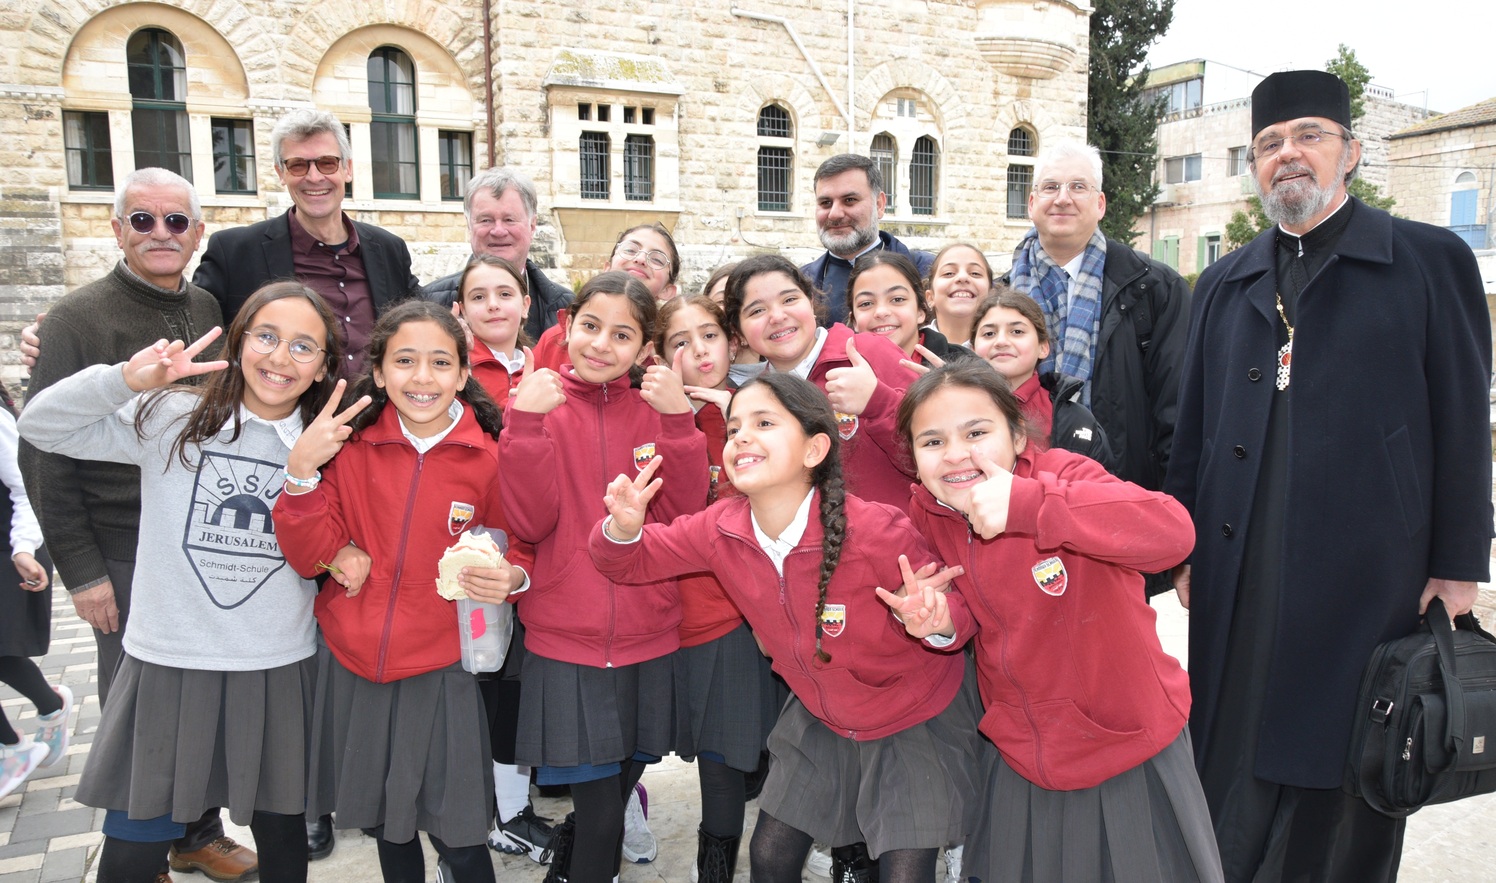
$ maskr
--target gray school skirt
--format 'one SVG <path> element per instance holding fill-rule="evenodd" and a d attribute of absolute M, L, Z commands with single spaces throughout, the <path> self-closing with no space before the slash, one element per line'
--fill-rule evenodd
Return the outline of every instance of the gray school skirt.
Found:
<path fill-rule="evenodd" d="M 676 753 L 687 760 L 707 751 L 720 755 L 729 767 L 748 773 L 756 769 L 766 742 L 788 697 L 788 688 L 772 671 L 769 660 L 761 652 L 747 624 L 742 624 L 724 636 L 700 645 L 680 648 L 675 657 L 676 723 L 674 745 Z"/>
<path fill-rule="evenodd" d="M 873 858 L 891 850 L 940 848 L 962 841 L 964 804 L 975 791 L 978 771 L 972 735 L 978 723 L 977 710 L 964 690 L 936 717 L 880 739 L 859 741 L 840 736 L 808 712 L 797 697 L 790 700 L 768 740 L 772 760 L 758 806 L 772 817 L 834 847 L 865 841 Z"/>
<path fill-rule="evenodd" d="M 383 839 L 392 843 L 408 842 L 423 830 L 456 848 L 484 844 L 494 812 L 494 792 L 487 719 L 476 677 L 456 663 L 443 669 L 383 684 L 367 680 L 346 669 L 324 645 L 320 650 L 310 773 L 309 818 L 334 812 L 338 829 L 383 827 Z"/>
<path fill-rule="evenodd" d="M 964 851 L 962 876 L 984 883 L 1120 881 L 1187 883 L 1191 881 L 1222 881 L 1223 875 L 1210 815 L 1195 769 L 1187 727 L 1169 746 L 1149 760 L 1094 787 L 1075 791 L 1051 791 L 1038 787 L 1014 772 L 991 743 L 983 740 L 985 806 Z"/>
<path fill-rule="evenodd" d="M 571 767 L 619 763 L 633 758 L 637 752 L 658 757 L 671 753 L 674 724 L 674 653 L 632 665 L 602 668 L 562 662 L 527 651 L 521 676 L 521 704 L 515 752 L 517 764 L 538 767 Z"/>
<path fill-rule="evenodd" d="M 127 812 L 131 819 L 149 819 L 169 814 L 176 823 L 196 822 L 210 807 L 226 807 L 234 823 L 248 826 L 255 811 L 294 815 L 305 811 L 308 749 L 317 663 L 315 656 L 269 670 L 225 671 L 182 669 L 145 662 L 124 654 L 75 796 L 78 803 Z"/>

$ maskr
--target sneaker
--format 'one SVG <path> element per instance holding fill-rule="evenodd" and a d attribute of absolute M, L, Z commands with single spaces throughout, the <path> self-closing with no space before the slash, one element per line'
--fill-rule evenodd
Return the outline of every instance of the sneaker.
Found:
<path fill-rule="evenodd" d="M 439 859 L 437 868 L 436 879 L 436 883 L 456 883 L 455 878 L 448 864 L 443 860 Z"/>
<path fill-rule="evenodd" d="M 813 875 L 829 879 L 831 871 L 831 861 L 830 848 L 824 844 L 817 842 L 812 845 L 805 864 L 805 869 Z"/>
<path fill-rule="evenodd" d="M 491 849 L 504 854 L 525 855 L 533 861 L 542 864 L 548 863 L 554 829 L 548 824 L 550 820 L 536 815 L 532 805 L 528 805 L 507 822 L 496 824 L 488 836 L 487 841 Z"/>
<path fill-rule="evenodd" d="M 39 725 L 33 737 L 34 742 L 45 745 L 50 752 L 40 766 L 51 767 L 63 759 L 69 743 L 69 736 L 67 726 L 68 717 L 72 709 L 73 695 L 70 689 L 63 684 L 53 688 L 62 701 L 62 708 L 51 714 L 38 717 Z"/>
<path fill-rule="evenodd" d="M 0 747 L 0 798 L 7 796 L 17 788 L 43 763 L 49 752 L 47 746 L 22 737 L 21 741 L 13 745 Z"/>
<path fill-rule="evenodd" d="M 964 879 L 961 874 L 964 845 L 957 845 L 947 848 L 944 852 L 945 863 L 947 868 L 946 883 L 963 883 Z"/>
<path fill-rule="evenodd" d="M 658 848 L 657 841 L 647 824 L 647 792 L 642 784 L 636 784 L 625 809 L 624 828 L 622 847 L 623 858 L 634 863 L 645 863 L 653 861 L 657 855 Z"/>

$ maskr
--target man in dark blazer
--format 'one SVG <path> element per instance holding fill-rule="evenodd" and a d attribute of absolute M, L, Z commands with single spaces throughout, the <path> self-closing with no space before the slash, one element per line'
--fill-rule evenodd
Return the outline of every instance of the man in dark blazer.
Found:
<path fill-rule="evenodd" d="M 303 108 L 285 115 L 272 130 L 271 145 L 275 170 L 295 205 L 287 213 L 249 226 L 224 229 L 212 234 L 192 281 L 218 298 L 226 321 L 231 321 L 248 296 L 268 281 L 296 277 L 325 298 L 342 324 L 348 346 L 344 376 L 352 377 L 362 370 L 369 336 L 377 315 L 393 303 L 420 294 L 420 285 L 411 271 L 411 258 L 405 241 L 383 229 L 352 220 L 342 210 L 345 188 L 353 176 L 350 145 L 343 125 L 330 113 Z"/>
<path fill-rule="evenodd" d="M 1440 597 L 1451 615 L 1469 611 L 1488 572 L 1492 531 L 1490 443 L 1487 402 L 1491 353 L 1490 323 L 1477 266 L 1470 248 L 1447 230 L 1391 217 L 1346 195 L 1362 150 L 1350 130 L 1349 94 L 1343 81 L 1322 71 L 1292 71 L 1269 75 L 1253 93 L 1250 167 L 1268 215 L 1277 225 L 1205 270 L 1197 285 L 1166 490 L 1193 512 L 1198 545 L 1175 585 L 1190 612 L 1191 728 L 1198 768 L 1216 829 L 1227 880 L 1392 880 L 1397 876 L 1404 826 L 1340 792 L 1361 674 L 1376 644 L 1413 632 L 1432 597 Z"/>

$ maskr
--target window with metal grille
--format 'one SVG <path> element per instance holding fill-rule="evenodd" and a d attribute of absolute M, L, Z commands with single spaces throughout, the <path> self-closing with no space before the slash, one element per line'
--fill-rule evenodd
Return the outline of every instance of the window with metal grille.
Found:
<path fill-rule="evenodd" d="M 66 168 L 69 188 L 81 190 L 113 190 L 114 184 L 108 114 L 104 112 L 85 112 L 65 111 L 63 115 Z"/>
<path fill-rule="evenodd" d="M 787 148 L 771 147 L 759 147 L 757 161 L 758 171 L 758 206 L 760 211 L 790 211 L 790 183 L 792 163 L 791 151 Z"/>
<path fill-rule="evenodd" d="M 758 118 L 757 133 L 759 137 L 792 137 L 791 121 L 787 110 L 776 104 L 768 104 L 761 110 Z"/>
<path fill-rule="evenodd" d="M 245 120 L 212 118 L 211 123 L 215 181 L 215 190 L 220 193 L 256 193 L 256 177 L 253 120 Z"/>
<path fill-rule="evenodd" d="M 1024 219 L 1028 217 L 1028 198 L 1033 182 L 1033 166 L 1013 163 L 1007 170 L 1007 205 L 1006 216 L 1010 219 Z"/>
<path fill-rule="evenodd" d="M 938 161 L 938 150 L 933 139 L 927 136 L 923 136 L 916 140 L 911 153 L 910 170 L 910 210 L 917 215 L 934 215 L 937 198 Z"/>
<path fill-rule="evenodd" d="M 886 196 L 886 211 L 893 212 L 896 206 L 897 152 L 894 139 L 886 133 L 881 133 L 873 137 L 869 151 L 869 156 L 876 164 L 882 177 Z"/>
<path fill-rule="evenodd" d="M 581 184 L 581 198 L 608 200 L 610 192 L 610 172 L 609 165 L 610 139 L 608 134 L 599 132 L 582 132 L 579 141 Z"/>
<path fill-rule="evenodd" d="M 654 139 L 646 135 L 627 135 L 625 141 L 624 159 L 625 163 L 625 199 L 631 201 L 649 201 L 653 199 L 654 170 Z"/>
<path fill-rule="evenodd" d="M 185 103 L 186 81 L 185 56 L 180 42 L 170 32 L 157 28 L 146 28 L 131 34 L 126 47 L 128 83 L 132 97 L 132 125 L 136 168 L 162 167 L 192 181 L 190 138 Z"/>
<path fill-rule="evenodd" d="M 1007 149 L 1009 156 L 1030 157 L 1035 155 L 1034 137 L 1028 129 L 1021 127 L 1016 127 L 1009 132 Z"/>
<path fill-rule="evenodd" d="M 370 110 L 371 174 L 375 198 L 418 199 L 419 191 L 414 64 L 409 55 L 396 47 L 382 46 L 372 52 L 366 61 Z"/>
<path fill-rule="evenodd" d="M 452 131 L 438 131 L 438 138 L 440 175 L 441 179 L 441 198 L 445 201 L 458 201 L 463 200 L 467 185 L 473 174 L 472 158 L 471 133 Z"/>

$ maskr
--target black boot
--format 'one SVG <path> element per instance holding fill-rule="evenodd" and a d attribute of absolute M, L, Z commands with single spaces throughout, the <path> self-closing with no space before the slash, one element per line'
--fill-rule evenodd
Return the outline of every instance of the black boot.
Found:
<path fill-rule="evenodd" d="M 552 832 L 549 849 L 542 853 L 541 864 L 549 862 L 549 869 L 542 883 L 567 883 L 570 872 L 570 862 L 575 836 L 575 813 L 569 813 L 561 824 L 555 826 Z"/>
<path fill-rule="evenodd" d="M 732 883 L 741 836 L 719 837 L 708 832 L 704 829 L 699 829 L 699 842 L 696 866 L 698 883 Z"/>
<path fill-rule="evenodd" d="M 326 858 L 332 853 L 335 843 L 332 826 L 332 816 L 328 814 L 313 819 L 309 819 L 306 824 L 308 853 L 309 860 L 314 861 Z"/>
<path fill-rule="evenodd" d="M 878 863 L 869 854 L 865 843 L 857 843 L 849 846 L 835 847 L 831 850 L 832 861 L 830 878 L 833 883 L 875 883 L 878 879 Z"/>

